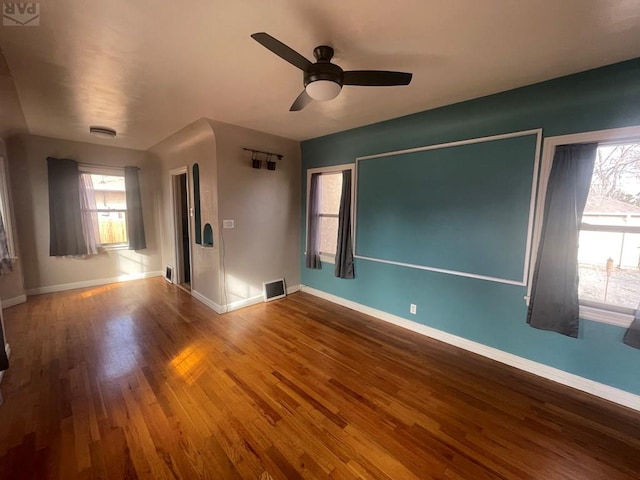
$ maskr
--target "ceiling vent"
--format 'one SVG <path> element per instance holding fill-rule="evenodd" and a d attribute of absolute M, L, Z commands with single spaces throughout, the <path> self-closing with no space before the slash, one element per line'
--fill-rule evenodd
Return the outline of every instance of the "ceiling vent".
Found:
<path fill-rule="evenodd" d="M 94 126 L 90 126 L 89 130 L 92 135 L 103 138 L 112 138 L 116 136 L 116 130 L 106 127 Z"/>

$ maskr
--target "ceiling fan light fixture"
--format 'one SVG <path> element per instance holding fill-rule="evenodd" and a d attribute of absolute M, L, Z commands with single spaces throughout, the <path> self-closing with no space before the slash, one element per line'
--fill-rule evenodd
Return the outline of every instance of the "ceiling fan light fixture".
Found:
<path fill-rule="evenodd" d="M 90 126 L 89 130 L 92 135 L 102 138 L 114 138 L 116 135 L 116 130 L 107 127 L 95 126 Z"/>
<path fill-rule="evenodd" d="M 330 80 L 317 80 L 307 84 L 305 88 L 308 95 L 313 99 L 319 101 L 327 101 L 335 98 L 340 92 L 342 87 L 340 84 Z"/>

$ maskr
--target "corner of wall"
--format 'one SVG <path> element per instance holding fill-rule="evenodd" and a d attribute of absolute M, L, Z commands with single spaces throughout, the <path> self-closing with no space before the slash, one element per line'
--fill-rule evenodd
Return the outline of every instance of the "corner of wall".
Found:
<path fill-rule="evenodd" d="M 170 183 L 170 170 L 187 166 L 189 182 L 189 200 L 192 208 L 194 199 L 192 175 L 194 163 L 198 163 L 200 171 L 200 188 L 203 225 L 209 223 L 214 226 L 214 236 L 218 235 L 218 187 L 217 142 L 216 133 L 206 118 L 200 118 L 171 135 L 149 149 L 150 156 L 161 163 L 160 175 L 159 219 L 163 269 L 167 265 L 175 266 L 175 243 L 173 229 L 173 213 Z M 220 261 L 219 239 L 214 237 L 214 247 L 204 247 L 195 243 L 195 235 L 194 226 L 192 221 L 190 246 L 192 274 L 192 293 L 197 292 L 198 298 L 214 305 L 221 304 Z"/>
<path fill-rule="evenodd" d="M 288 285 L 298 285 L 300 281 L 298 246 L 299 242 L 300 179 L 301 157 L 300 142 L 250 129 L 213 120 L 208 120 L 216 135 L 219 214 L 220 222 L 218 236 L 221 247 L 221 270 L 222 305 L 231 309 L 262 296 L 262 282 L 284 277 Z M 277 161 L 275 170 L 252 168 L 251 153 L 242 149 L 247 148 L 284 155 L 282 159 Z M 234 221 L 234 229 L 221 229 L 222 219 Z"/>

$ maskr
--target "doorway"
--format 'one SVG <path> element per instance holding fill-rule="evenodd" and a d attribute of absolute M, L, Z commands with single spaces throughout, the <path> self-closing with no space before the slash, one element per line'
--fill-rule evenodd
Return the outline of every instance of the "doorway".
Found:
<path fill-rule="evenodd" d="M 175 243 L 175 278 L 174 283 L 180 287 L 190 292 L 191 290 L 191 243 L 190 212 L 188 172 L 187 167 L 182 168 L 171 171 L 171 185 L 174 219 L 173 223 Z"/>

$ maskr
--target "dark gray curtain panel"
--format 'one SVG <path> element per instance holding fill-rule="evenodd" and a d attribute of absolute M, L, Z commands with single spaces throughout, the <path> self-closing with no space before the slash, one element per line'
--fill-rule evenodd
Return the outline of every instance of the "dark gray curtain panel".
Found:
<path fill-rule="evenodd" d="M 623 339 L 624 343 L 632 347 L 640 349 L 640 304 L 636 310 L 635 317 L 631 325 L 625 334 Z"/>
<path fill-rule="evenodd" d="M 79 175 L 77 162 L 67 159 L 59 159 L 48 157 L 49 216 L 50 224 L 50 256 L 87 255 L 87 249 L 83 234 L 79 187 Z"/>
<path fill-rule="evenodd" d="M 579 330 L 578 269 L 578 241 L 580 225 L 590 186 L 596 156 L 597 144 L 562 145 L 556 148 L 547 188 L 541 236 L 532 284 L 532 290 L 528 312 L 527 321 L 532 327 L 556 332 L 577 338 Z"/>
<path fill-rule="evenodd" d="M 319 214 L 320 202 L 320 187 L 319 189 L 320 174 L 316 173 L 311 175 L 309 192 L 309 200 L 307 216 L 306 260 L 306 267 L 313 269 L 321 269 L 321 262 L 319 252 L 319 226 L 320 218 Z"/>
<path fill-rule="evenodd" d="M 146 248 L 146 240 L 143 217 L 141 196 L 138 173 L 139 169 L 136 167 L 124 167 L 127 211 L 126 219 L 127 221 L 127 232 L 129 244 L 129 249 L 134 250 L 141 250 Z"/>
<path fill-rule="evenodd" d="M 342 188 L 339 212 L 339 218 L 335 264 L 335 276 L 344 279 L 354 279 L 353 251 L 352 246 L 351 223 L 351 204 L 352 174 L 351 170 L 343 170 Z"/>

